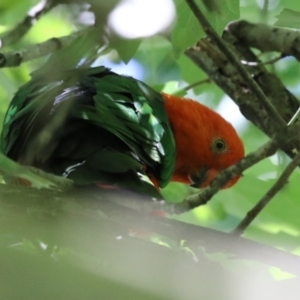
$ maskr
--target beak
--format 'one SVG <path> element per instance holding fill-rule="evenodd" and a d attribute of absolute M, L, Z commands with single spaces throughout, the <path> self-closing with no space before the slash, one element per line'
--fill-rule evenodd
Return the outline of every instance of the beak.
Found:
<path fill-rule="evenodd" d="M 192 183 L 190 186 L 196 188 L 198 188 L 202 186 L 208 178 L 207 173 L 208 169 L 204 168 L 201 169 L 197 171 L 197 172 L 193 174 L 189 174 L 189 178 Z"/>
<path fill-rule="evenodd" d="M 200 189 L 198 188 L 204 188 L 210 185 L 211 183 L 219 173 L 220 172 L 214 169 L 201 168 L 201 169 L 196 172 L 197 173 L 189 174 L 188 177 L 192 184 L 189 186 Z M 226 183 L 222 188 L 223 189 L 229 188 L 230 187 L 234 185 L 243 175 L 244 174 L 242 174 L 233 178 Z"/>

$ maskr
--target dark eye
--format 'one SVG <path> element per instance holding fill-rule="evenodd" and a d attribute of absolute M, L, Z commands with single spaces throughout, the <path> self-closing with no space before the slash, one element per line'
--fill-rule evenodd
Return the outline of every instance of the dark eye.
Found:
<path fill-rule="evenodd" d="M 227 145 L 225 141 L 223 139 L 219 138 L 215 140 L 214 139 L 213 146 L 213 150 L 216 152 L 225 152 L 223 151 L 227 150 Z"/>

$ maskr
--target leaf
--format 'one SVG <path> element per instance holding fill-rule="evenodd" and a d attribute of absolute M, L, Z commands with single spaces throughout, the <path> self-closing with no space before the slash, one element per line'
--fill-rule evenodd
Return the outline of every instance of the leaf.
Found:
<path fill-rule="evenodd" d="M 181 97 L 187 96 L 186 95 L 187 93 L 188 92 L 184 89 L 179 88 L 179 82 L 177 81 L 169 81 L 164 84 L 155 86 L 154 89 L 161 92 L 174 95 Z"/>
<path fill-rule="evenodd" d="M 155 85 L 159 85 L 164 82 L 172 80 L 179 80 L 180 76 L 176 60 L 172 52 L 172 46 L 171 41 L 163 37 L 159 36 L 154 36 L 148 39 L 144 39 L 135 58 L 143 63 L 145 71 L 145 76 L 147 83 L 151 86 Z"/>
<path fill-rule="evenodd" d="M 175 0 L 175 4 L 176 6 L 178 19 L 176 24 L 172 33 L 172 41 L 174 54 L 176 58 L 179 58 L 187 48 L 195 45 L 200 38 L 204 37 L 205 34 L 199 22 L 196 18 L 193 13 L 187 5 L 185 0 Z M 239 18 L 239 0 L 224 0 L 219 2 L 219 7 L 220 13 L 216 11 L 206 11 L 201 3 L 197 2 L 198 6 L 205 15 L 208 20 L 213 28 L 221 35 L 223 31 L 225 26 L 231 21 Z"/>
<path fill-rule="evenodd" d="M 57 76 L 57 70 L 63 71 L 64 70 L 68 70 L 76 67 L 83 61 L 92 57 L 95 52 L 95 43 L 97 35 L 96 31 L 89 31 L 84 34 L 77 37 L 67 46 L 52 54 L 47 61 L 41 68 L 37 70 L 32 73 L 32 77 L 38 77 L 47 74 L 47 76 Z"/>
<path fill-rule="evenodd" d="M 136 52 L 139 47 L 141 43 L 142 39 L 126 39 L 118 38 L 112 41 L 111 42 L 111 46 L 116 49 L 122 61 L 126 64 L 129 62 Z"/>
<path fill-rule="evenodd" d="M 216 24 L 214 29 L 218 32 L 218 34 L 222 35 L 222 33 L 227 24 L 232 21 L 240 18 L 240 11 L 239 0 L 221 0 L 223 1 L 219 1 L 220 13 L 215 12 L 213 13 L 215 20 L 215 24 Z"/>
<path fill-rule="evenodd" d="M 199 23 L 185 1 L 186 0 L 174 0 L 177 12 L 177 21 L 174 28 L 172 32 L 171 39 L 172 41 L 174 54 L 176 58 L 179 58 L 188 47 L 195 45 L 197 41 L 205 35 Z"/>
<path fill-rule="evenodd" d="M 198 81 L 203 80 L 208 77 L 207 76 L 205 72 L 203 71 L 192 62 L 189 58 L 185 56 L 181 56 L 178 61 L 178 63 L 180 70 L 181 78 L 189 84 L 193 84 Z M 193 92 L 196 94 L 200 94 L 206 91 L 207 91 L 207 85 L 205 84 L 201 84 L 203 85 L 198 85 L 193 88 Z"/>
<path fill-rule="evenodd" d="M 274 25 L 284 27 L 295 28 L 299 29 L 300 27 L 300 12 L 285 8 L 285 9 L 282 10 L 280 14 L 275 17 L 278 19 L 274 24 Z"/>

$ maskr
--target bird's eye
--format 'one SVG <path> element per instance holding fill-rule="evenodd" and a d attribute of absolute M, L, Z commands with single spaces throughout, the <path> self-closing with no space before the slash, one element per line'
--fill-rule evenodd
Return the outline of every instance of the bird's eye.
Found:
<path fill-rule="evenodd" d="M 213 140 L 213 150 L 216 152 L 223 152 L 227 150 L 227 146 L 226 142 L 222 139 L 220 138 Z"/>

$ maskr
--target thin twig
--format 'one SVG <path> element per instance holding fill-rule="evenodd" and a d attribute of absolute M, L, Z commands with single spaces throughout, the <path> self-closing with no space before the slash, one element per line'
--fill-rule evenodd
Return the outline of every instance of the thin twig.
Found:
<path fill-rule="evenodd" d="M 278 129 L 282 129 L 287 125 L 281 116 L 276 110 L 272 104 L 265 95 L 259 86 L 232 52 L 223 39 L 219 37 L 219 36 L 207 20 L 202 12 L 197 5 L 194 0 L 186 0 L 187 3 L 197 19 L 201 25 L 206 34 L 211 37 L 219 48 L 224 54 L 231 63 L 235 66 L 237 70 L 245 81 L 249 86 L 250 90 L 254 93 L 261 102 L 272 117 L 277 124 Z"/>
<path fill-rule="evenodd" d="M 41 0 L 40 2 L 30 9 L 23 21 L 16 26 L 16 27 L 9 31 L 5 32 L 1 35 L 0 36 L 0 48 L 11 45 L 20 40 L 31 28 L 36 22 L 39 18 L 45 14 L 58 4 L 57 2 L 50 0 Z"/>
<path fill-rule="evenodd" d="M 127 207 L 143 213 L 149 213 L 153 211 L 163 211 L 170 214 L 179 214 L 187 212 L 195 208 L 205 204 L 233 177 L 240 175 L 245 170 L 265 158 L 274 154 L 278 148 L 280 143 L 281 137 L 278 140 L 278 136 L 268 142 L 255 151 L 249 154 L 237 163 L 222 171 L 215 179 L 210 186 L 191 196 L 190 196 L 181 203 L 170 203 L 163 201 L 141 201 L 132 197 L 111 197 L 111 201 L 119 205 Z M 297 126 L 297 133 L 299 129 L 299 126 Z"/>
<path fill-rule="evenodd" d="M 292 125 L 296 121 L 300 114 L 300 106 L 294 115 L 288 123 L 288 126 Z"/>
<path fill-rule="evenodd" d="M 295 124 L 290 126 L 277 134 L 269 141 L 255 151 L 249 154 L 237 163 L 222 171 L 219 174 L 211 184 L 210 186 L 191 196 L 190 196 L 181 203 L 168 203 L 164 201 L 158 201 L 154 202 L 148 201 L 136 201 L 131 197 L 127 198 L 127 199 L 115 197 L 113 201 L 120 205 L 142 212 L 149 212 L 157 210 L 172 214 L 179 214 L 187 212 L 195 208 L 206 204 L 229 180 L 236 176 L 239 176 L 244 171 L 260 161 L 274 154 L 279 147 L 283 147 L 288 141 L 292 140 L 299 135 L 300 128 L 300 124 Z"/>
<path fill-rule="evenodd" d="M 58 38 L 52 38 L 44 42 L 39 44 L 35 44 L 28 46 L 28 47 L 15 52 L 0 53 L 0 68 L 9 67 L 15 67 L 21 65 L 21 63 L 35 59 L 52 53 L 71 44 L 77 37 L 84 34 L 91 29 L 87 28 L 72 34 Z"/>
<path fill-rule="evenodd" d="M 191 196 L 181 203 L 166 206 L 162 209 L 165 211 L 172 214 L 178 214 L 186 212 L 196 207 L 206 204 L 228 181 L 234 177 L 240 175 L 245 170 L 267 157 L 271 156 L 276 152 L 279 147 L 284 146 L 284 144 L 298 136 L 300 128 L 300 124 L 295 125 L 287 128 L 280 132 L 276 135 L 269 141 L 255 151 L 249 154 L 237 163 L 222 171 L 215 179 L 210 186 L 202 190 L 201 192 Z"/>
<path fill-rule="evenodd" d="M 179 214 L 188 211 L 192 209 L 206 204 L 226 183 L 232 178 L 241 174 L 245 170 L 267 157 L 268 157 L 274 154 L 278 148 L 278 144 L 275 140 L 271 140 L 265 144 L 255 151 L 249 154 L 244 158 L 237 163 L 222 171 L 215 179 L 210 186 L 204 189 L 200 192 L 187 198 L 185 201 L 174 206 L 175 211 L 170 212 L 171 213 Z M 168 209 L 169 208 L 165 209 L 169 212 Z"/>
<path fill-rule="evenodd" d="M 282 54 L 282 55 L 279 56 L 264 62 L 251 62 L 243 60 L 240 62 L 244 65 L 253 66 L 257 66 L 264 65 L 273 64 L 277 62 L 286 56 Z"/>
<path fill-rule="evenodd" d="M 284 171 L 276 182 L 271 188 L 261 199 L 254 207 L 254 208 L 249 211 L 246 216 L 237 227 L 233 232 L 233 234 L 238 234 L 240 235 L 244 233 L 244 232 L 248 227 L 251 223 L 263 209 L 272 199 L 283 187 L 286 184 L 289 177 L 294 170 L 300 163 L 300 153 L 298 153 L 294 158 L 288 165 Z"/>
<path fill-rule="evenodd" d="M 267 22 L 268 13 L 269 5 L 269 0 L 265 0 L 261 12 L 262 21 Z"/>
<path fill-rule="evenodd" d="M 201 85 L 205 83 L 210 83 L 211 81 L 211 79 L 210 78 L 206 78 L 206 79 L 198 81 L 186 86 L 187 87 L 182 88 L 182 90 L 187 91 L 197 86 Z"/>

